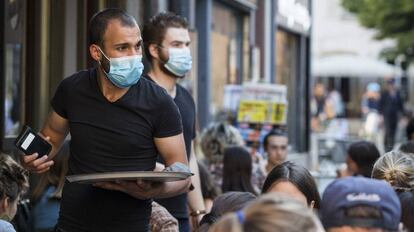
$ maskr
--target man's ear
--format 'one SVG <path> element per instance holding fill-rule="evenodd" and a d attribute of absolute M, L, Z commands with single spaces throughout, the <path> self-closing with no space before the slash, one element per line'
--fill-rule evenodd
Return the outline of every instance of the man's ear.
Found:
<path fill-rule="evenodd" d="M 91 56 L 95 61 L 99 62 L 101 59 L 102 54 L 99 49 L 97 45 L 93 44 L 89 46 L 89 51 Z"/>
<path fill-rule="evenodd" d="M 159 50 L 156 44 L 150 44 L 149 47 L 149 52 L 151 56 L 152 57 L 147 57 L 150 59 L 157 59 L 158 61 L 159 57 Z"/>

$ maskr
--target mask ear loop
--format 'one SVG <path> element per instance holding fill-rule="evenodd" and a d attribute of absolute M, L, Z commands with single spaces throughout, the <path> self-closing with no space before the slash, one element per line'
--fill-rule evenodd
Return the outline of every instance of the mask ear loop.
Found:
<path fill-rule="evenodd" d="M 108 61 L 109 65 L 110 64 L 110 60 L 106 55 L 101 49 L 98 45 L 97 47 L 98 49 L 101 53 Z M 101 60 L 98 60 L 98 62 L 103 71 L 106 75 L 108 74 L 110 70 L 109 69 L 108 73 L 102 65 Z"/>

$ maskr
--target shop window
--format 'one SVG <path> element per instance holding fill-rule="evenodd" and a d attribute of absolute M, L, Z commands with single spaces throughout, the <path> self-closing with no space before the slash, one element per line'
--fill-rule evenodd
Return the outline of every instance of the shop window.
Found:
<path fill-rule="evenodd" d="M 287 85 L 288 111 L 288 119 L 287 123 L 288 129 L 289 142 L 293 150 L 296 150 L 296 146 L 299 142 L 299 134 L 301 130 L 299 123 L 298 123 L 301 118 L 306 116 L 298 114 L 300 111 L 299 107 L 301 106 L 300 102 L 305 97 L 300 92 L 300 82 L 298 74 L 298 66 L 299 60 L 298 51 L 299 38 L 298 36 L 279 29 L 276 33 L 275 40 L 276 38 L 276 70 L 274 79 L 276 84 Z"/>
<path fill-rule="evenodd" d="M 213 112 L 216 112 L 222 108 L 224 91 L 224 86 L 227 84 L 240 84 L 247 78 L 245 73 L 250 71 L 245 67 L 248 63 L 249 56 L 245 53 L 249 53 L 248 40 L 249 39 L 248 34 L 249 30 L 248 25 L 248 16 L 241 11 L 219 2 L 215 1 L 213 5 L 212 30 L 212 62 L 212 86 L 211 86 L 213 101 Z"/>

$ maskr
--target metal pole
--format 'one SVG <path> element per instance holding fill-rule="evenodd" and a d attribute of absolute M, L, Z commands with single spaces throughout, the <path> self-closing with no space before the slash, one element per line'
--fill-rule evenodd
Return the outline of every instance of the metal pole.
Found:
<path fill-rule="evenodd" d="M 199 125 L 201 130 L 207 126 L 210 121 L 211 117 L 210 112 L 210 108 L 211 76 L 211 33 L 212 11 L 212 1 L 208 0 L 200 0 L 196 2 L 196 24 L 198 32 L 198 69 L 197 102 Z"/>

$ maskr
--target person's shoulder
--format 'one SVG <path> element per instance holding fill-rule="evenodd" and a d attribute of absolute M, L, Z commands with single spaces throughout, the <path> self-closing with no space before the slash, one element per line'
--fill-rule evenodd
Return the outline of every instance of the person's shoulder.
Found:
<path fill-rule="evenodd" d="M 146 78 L 140 78 L 139 83 L 137 86 L 138 90 L 141 94 L 141 96 L 145 97 L 149 102 L 152 102 L 156 104 L 160 104 L 173 101 L 171 97 L 166 91 L 166 90 L 154 82 Z"/>
<path fill-rule="evenodd" d="M 92 74 L 93 74 L 94 70 L 92 69 L 85 69 L 87 70 L 82 70 L 75 73 L 65 78 L 61 81 L 61 85 L 66 85 L 64 86 L 70 85 L 68 86 L 79 84 L 79 83 L 84 81 L 88 81 L 88 77 Z"/>
<path fill-rule="evenodd" d="M 16 232 L 16 231 L 11 223 L 7 222 L 8 221 L 2 220 L 0 218 L 0 231 L 9 232 Z"/>
<path fill-rule="evenodd" d="M 179 90 L 181 94 L 187 98 L 189 98 L 193 99 L 193 98 L 189 91 L 181 85 L 180 84 L 176 84 L 178 92 Z"/>

